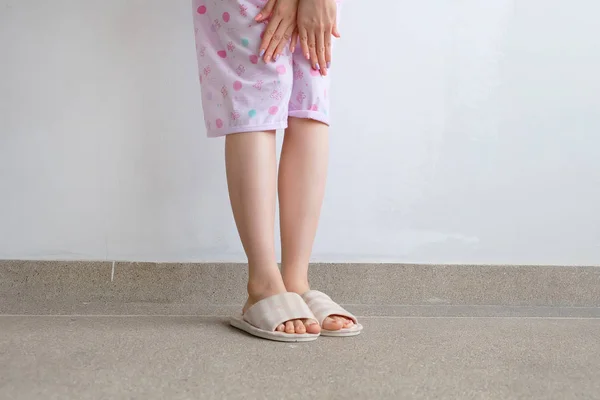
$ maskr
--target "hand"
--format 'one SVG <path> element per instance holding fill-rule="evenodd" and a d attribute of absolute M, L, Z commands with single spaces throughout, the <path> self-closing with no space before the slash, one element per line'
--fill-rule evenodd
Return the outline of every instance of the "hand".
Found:
<path fill-rule="evenodd" d="M 276 61 L 283 51 L 289 40 L 293 38 L 290 48 L 293 51 L 298 36 L 294 34 L 296 26 L 296 18 L 298 7 L 298 0 L 269 0 L 265 6 L 260 12 L 255 19 L 258 22 L 263 22 L 269 19 L 260 47 L 260 55 L 266 63 L 272 60 Z"/>
<path fill-rule="evenodd" d="M 331 62 L 331 36 L 340 37 L 337 27 L 337 6 L 334 0 L 300 0 L 297 13 L 297 30 L 299 35 L 303 53 L 307 59 L 311 61 L 312 66 L 315 70 L 319 70 L 323 76 L 327 75 L 327 70 L 330 66 Z"/>

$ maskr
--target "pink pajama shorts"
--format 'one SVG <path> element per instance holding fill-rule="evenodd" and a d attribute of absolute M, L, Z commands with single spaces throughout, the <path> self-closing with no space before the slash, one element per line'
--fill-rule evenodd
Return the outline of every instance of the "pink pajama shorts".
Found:
<path fill-rule="evenodd" d="M 259 56 L 259 46 L 266 24 L 253 21 L 267 0 L 193 0 L 194 23 L 204 116 L 208 137 L 217 137 L 234 133 L 283 129 L 287 127 L 288 117 L 309 118 L 329 125 L 329 101 L 330 73 L 325 77 L 311 67 L 310 62 L 303 56 L 301 45 L 297 46 L 293 55 L 289 50 L 289 45 L 276 62 L 265 63 Z"/>

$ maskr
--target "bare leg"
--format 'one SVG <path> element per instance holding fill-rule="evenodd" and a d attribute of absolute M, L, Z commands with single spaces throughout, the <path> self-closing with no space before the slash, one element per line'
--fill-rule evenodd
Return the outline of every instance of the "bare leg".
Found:
<path fill-rule="evenodd" d="M 282 272 L 283 280 L 288 291 L 302 294 L 309 290 L 308 273 L 309 261 L 321 211 L 325 188 L 328 159 L 328 126 L 319 122 L 308 119 L 289 118 L 289 126 L 285 133 L 280 163 L 278 184 L 280 208 L 280 217 L 282 252 Z M 330 330 L 338 330 L 352 325 L 352 321 L 339 316 L 331 316 L 324 321 L 323 328 Z"/>
<path fill-rule="evenodd" d="M 274 247 L 274 221 L 275 215 L 277 164 L 275 146 L 275 131 L 268 132 L 253 132 L 227 135 L 225 145 L 227 177 L 230 199 L 237 227 L 249 263 L 248 299 L 243 311 L 258 301 L 267 297 L 287 291 L 277 265 Z M 304 323 L 300 320 L 293 320 L 279 326 L 277 330 L 289 333 L 318 333 L 320 329 L 317 324 Z"/>

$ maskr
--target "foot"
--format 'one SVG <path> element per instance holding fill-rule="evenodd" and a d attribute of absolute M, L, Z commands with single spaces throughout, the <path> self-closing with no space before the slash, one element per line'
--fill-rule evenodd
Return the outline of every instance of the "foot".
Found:
<path fill-rule="evenodd" d="M 346 317 L 338 315 L 330 315 L 324 319 L 323 323 L 320 328 L 330 331 L 335 331 L 347 328 L 351 328 L 354 324 L 354 321 Z M 285 286 L 290 292 L 294 292 L 300 295 L 302 295 L 310 290 L 309 284 L 305 282 L 300 283 L 296 282 L 286 282 Z"/>
<path fill-rule="evenodd" d="M 259 301 L 271 296 L 287 292 L 282 282 L 280 285 L 270 286 L 248 284 L 248 291 L 249 295 L 246 303 L 243 308 L 242 312 L 244 313 L 253 305 Z M 310 319 L 296 319 L 287 321 L 276 328 L 276 331 L 291 334 L 302 334 L 306 333 L 315 334 L 320 334 L 321 329 L 317 321 Z"/>

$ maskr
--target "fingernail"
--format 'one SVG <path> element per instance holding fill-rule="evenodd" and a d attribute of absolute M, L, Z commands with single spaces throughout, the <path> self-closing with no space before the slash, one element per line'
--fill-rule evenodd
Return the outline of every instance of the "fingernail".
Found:
<path fill-rule="evenodd" d="M 261 49 L 259 55 L 259 57 L 263 57 L 264 53 L 265 55 L 265 50 L 263 49 Z"/>
<path fill-rule="evenodd" d="M 331 62 L 327 62 L 327 68 L 330 68 L 331 66 Z"/>
<path fill-rule="evenodd" d="M 279 57 L 279 54 L 276 54 L 274 57 L 273 61 L 277 61 Z"/>
<path fill-rule="evenodd" d="M 318 63 L 315 64 L 315 69 L 318 70 L 320 70 L 320 67 Z"/>
<path fill-rule="evenodd" d="M 308 53 L 306 53 L 305 56 L 308 61 L 310 58 L 310 54 Z"/>
<path fill-rule="evenodd" d="M 258 14 L 255 18 L 256 21 L 258 21 L 262 18 L 262 14 Z"/>

